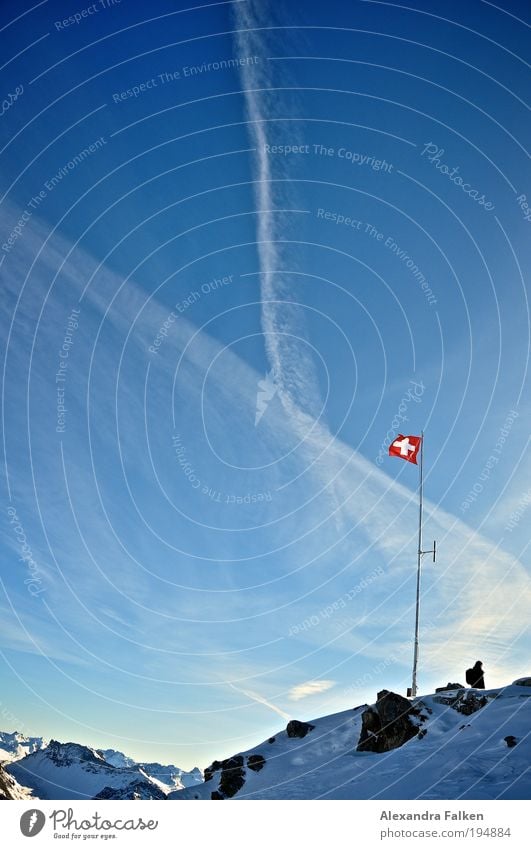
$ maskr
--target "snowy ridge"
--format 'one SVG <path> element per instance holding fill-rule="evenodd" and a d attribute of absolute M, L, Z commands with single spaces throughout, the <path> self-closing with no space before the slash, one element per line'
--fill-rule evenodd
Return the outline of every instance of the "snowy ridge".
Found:
<path fill-rule="evenodd" d="M 155 762 L 136 762 L 131 758 L 118 751 L 112 749 L 98 750 L 107 762 L 116 767 L 135 767 L 140 769 L 166 793 L 202 782 L 203 778 L 201 771 L 196 767 L 190 771 L 186 771 L 172 764 L 165 765 Z"/>
<path fill-rule="evenodd" d="M 170 792 L 179 789 L 193 786 L 203 781 L 203 776 L 200 770 L 196 767 L 190 771 L 185 771 L 173 765 L 162 765 L 158 763 L 142 763 L 137 764 L 153 781 L 158 783 L 165 792 Z"/>
<path fill-rule="evenodd" d="M 97 800 L 164 800 L 167 798 L 164 792 L 151 782 L 145 781 L 134 781 L 124 788 L 120 788 L 106 787 L 94 797 Z"/>
<path fill-rule="evenodd" d="M 291 720 L 286 728 L 256 747 L 221 761 L 214 761 L 205 771 L 205 782 L 197 768 L 187 773 L 174 766 L 154 763 L 139 764 L 116 750 L 97 750 L 77 744 L 53 742 L 20 758 L 0 765 L 0 799 L 167 799 L 171 800 L 312 799 L 528 799 L 531 792 L 531 678 L 523 678 L 506 687 L 488 690 L 448 689 L 410 701 L 383 690 L 374 706 L 363 705 L 307 722 Z M 11 740 L 11 747 L 17 751 L 21 740 Z M 391 716 L 389 711 L 399 706 L 399 713 Z"/>
<path fill-rule="evenodd" d="M 21 784 L 30 788 L 35 796 L 42 799 L 75 799 L 92 798 L 107 787 L 122 789 L 134 783 L 141 782 L 153 783 L 143 771 L 135 767 L 115 767 L 105 761 L 102 755 L 97 751 L 88 747 L 73 743 L 61 743 L 52 740 L 46 748 L 6 765 L 6 771 Z"/>
<path fill-rule="evenodd" d="M 50 799 L 91 798 L 94 794 L 107 793 L 102 798 L 164 798 L 170 792 L 203 782 L 202 772 L 196 767 L 188 772 L 172 764 L 140 763 L 121 752 L 113 749 L 94 749 L 74 743 L 47 742 L 42 737 L 28 737 L 16 732 L 0 732 L 0 764 L 9 768 L 9 772 L 3 772 L 3 780 L 18 785 L 18 781 L 32 789 L 13 789 L 13 793 L 23 795 L 8 795 L 8 787 L 5 798 L 33 798 L 32 793 L 38 798 Z M 41 757 L 30 757 L 39 752 Z"/>
<path fill-rule="evenodd" d="M 7 732 L 0 732 L 0 761 L 8 761 L 20 758 L 40 749 L 46 747 L 47 743 L 42 737 L 28 737 L 15 731 L 11 733 Z"/>
<path fill-rule="evenodd" d="M 107 749 L 105 750 L 98 750 L 107 763 L 111 764 L 113 766 L 122 768 L 133 767 L 136 765 L 135 761 L 121 752 L 113 749 Z"/>
<path fill-rule="evenodd" d="M 231 759 L 229 767 L 205 770 L 205 776 L 211 778 L 201 785 L 172 793 L 167 797 L 174 800 L 223 798 L 243 781 L 242 786 L 232 795 L 232 799 L 497 799 L 527 799 L 531 791 L 531 738 L 531 677 L 526 685 L 511 685 L 501 689 L 481 691 L 448 691 L 421 697 L 413 703 L 425 718 L 412 721 L 419 726 L 419 732 L 398 748 L 382 753 L 357 750 L 366 706 L 313 720 L 311 728 L 303 738 L 291 737 L 283 730 L 260 745 Z M 260 756 L 264 762 L 258 770 L 252 764 L 253 757 Z M 459 711 L 475 708 L 470 715 Z M 223 785 L 223 773 L 228 779 Z"/>

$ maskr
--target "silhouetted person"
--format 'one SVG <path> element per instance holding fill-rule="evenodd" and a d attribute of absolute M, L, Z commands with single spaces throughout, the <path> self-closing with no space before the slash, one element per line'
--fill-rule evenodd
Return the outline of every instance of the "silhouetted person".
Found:
<path fill-rule="evenodd" d="M 484 672 L 481 661 L 477 661 L 473 667 L 466 670 L 466 681 L 469 686 L 479 689 L 485 689 L 484 676 Z"/>

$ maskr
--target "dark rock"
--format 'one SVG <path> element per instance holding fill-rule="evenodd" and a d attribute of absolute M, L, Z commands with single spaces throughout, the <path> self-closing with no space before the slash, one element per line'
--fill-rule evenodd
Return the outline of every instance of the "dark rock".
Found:
<path fill-rule="evenodd" d="M 513 683 L 513 685 L 529 687 L 531 687 L 531 677 L 525 677 L 517 679 Z"/>
<path fill-rule="evenodd" d="M 64 743 L 51 739 L 45 751 L 48 759 L 57 766 L 66 767 L 83 762 L 101 765 L 103 763 L 97 756 L 94 750 L 80 744 L 70 742 Z"/>
<path fill-rule="evenodd" d="M 218 789 L 221 798 L 231 798 L 242 788 L 245 782 L 245 778 L 244 759 L 242 755 L 236 755 L 221 762 L 215 761 L 209 769 L 209 775 L 212 770 L 212 775 L 219 770 L 221 771 Z M 207 772 L 205 769 L 205 777 Z"/>
<path fill-rule="evenodd" d="M 512 735 L 511 735 L 504 737 L 504 740 L 509 748 L 516 746 L 518 742 L 517 738 Z"/>
<path fill-rule="evenodd" d="M 457 683 L 448 683 L 446 686 L 437 688 L 435 689 L 435 693 L 442 692 L 449 690 L 455 690 L 464 689 L 464 685 Z"/>
<path fill-rule="evenodd" d="M 423 728 L 422 728 L 417 732 L 419 733 L 417 735 L 418 739 L 422 739 L 427 733 L 427 729 Z"/>
<path fill-rule="evenodd" d="M 211 792 L 219 794 L 214 798 L 230 798 L 236 794 L 243 786 L 245 782 L 244 756 L 240 755 L 236 755 L 222 761 L 214 761 L 210 766 L 205 769 L 204 774 L 205 782 L 213 779 L 216 774 L 220 772 L 218 790 Z"/>
<path fill-rule="evenodd" d="M 273 736 L 268 739 L 268 743 L 271 744 L 275 742 L 276 738 L 276 737 Z"/>
<path fill-rule="evenodd" d="M 291 738 L 304 738 L 309 732 L 316 727 L 312 724 L 296 720 L 291 720 L 288 724 L 286 728 L 287 735 Z"/>
<path fill-rule="evenodd" d="M 223 800 L 224 797 L 217 791 L 212 791 L 211 794 L 211 800 Z"/>
<path fill-rule="evenodd" d="M 228 769 L 239 768 L 244 766 L 244 756 L 239 754 L 227 759 L 222 762 L 222 769 Z"/>
<path fill-rule="evenodd" d="M 4 770 L 4 765 L 0 763 L 0 800 L 12 800 L 21 798 L 19 787 L 17 791 L 17 784 L 14 778 L 9 773 Z"/>
<path fill-rule="evenodd" d="M 457 697 L 451 701 L 450 706 L 455 710 L 463 715 L 468 716 L 484 707 L 489 702 L 486 696 L 478 696 L 469 690 L 464 694 Z"/>
<path fill-rule="evenodd" d="M 248 768 L 254 771 L 259 772 L 265 765 L 266 761 L 264 757 L 258 753 L 254 755 L 248 756 L 247 763 Z"/>
<path fill-rule="evenodd" d="M 207 782 L 213 778 L 215 772 L 222 768 L 222 764 L 220 761 L 215 760 L 209 767 L 205 768 L 204 773 L 204 781 Z"/>
<path fill-rule="evenodd" d="M 378 693 L 376 704 L 369 707 L 362 713 L 362 729 L 357 747 L 357 751 L 367 751 L 382 753 L 399 747 L 420 733 L 418 723 L 420 710 L 402 696 L 385 690 Z"/>
<path fill-rule="evenodd" d="M 219 785 L 219 792 L 226 798 L 231 798 L 242 788 L 245 782 L 245 770 L 243 766 L 243 756 L 235 756 L 223 763 L 223 767 L 221 773 L 221 779 Z"/>

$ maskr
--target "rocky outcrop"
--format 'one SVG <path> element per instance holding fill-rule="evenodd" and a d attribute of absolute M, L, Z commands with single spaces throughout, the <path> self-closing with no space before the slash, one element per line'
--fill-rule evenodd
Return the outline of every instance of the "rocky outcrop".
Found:
<path fill-rule="evenodd" d="M 219 799 L 230 798 L 234 796 L 243 786 L 245 782 L 244 756 L 240 755 L 236 755 L 222 761 L 214 761 L 204 772 L 205 781 L 209 781 L 219 772 L 219 779 L 218 790 L 213 792 L 211 798 Z"/>
<path fill-rule="evenodd" d="M 291 720 L 288 724 L 286 728 L 286 732 L 288 737 L 293 738 L 304 738 L 309 732 L 316 727 L 310 723 L 308 723 L 296 720 Z"/>
<path fill-rule="evenodd" d="M 0 765 L 0 800 L 28 800 L 33 798 L 29 789 L 20 785 L 9 773 L 5 771 L 2 765 Z"/>
<path fill-rule="evenodd" d="M 512 735 L 509 735 L 504 738 L 504 740 L 509 748 L 513 748 L 517 745 L 518 741 L 516 737 Z"/>
<path fill-rule="evenodd" d="M 212 764 L 204 769 L 204 781 L 206 782 L 212 779 L 215 773 L 222 768 L 223 762 L 216 760 L 212 762 Z"/>
<path fill-rule="evenodd" d="M 211 791 L 211 799 L 216 800 L 232 798 L 244 787 L 246 775 L 246 768 L 254 772 L 262 770 L 266 763 L 266 759 L 261 754 L 257 753 L 248 756 L 236 755 L 222 761 L 214 761 L 204 772 L 205 783 L 218 776 L 219 780 L 217 790 Z"/>
<path fill-rule="evenodd" d="M 460 695 L 453 700 L 450 705 L 453 709 L 462 714 L 468 716 L 484 707 L 488 702 L 487 696 L 482 696 L 470 691 L 466 691 L 461 695 Z"/>
<path fill-rule="evenodd" d="M 237 755 L 224 761 L 222 765 L 221 776 L 219 784 L 219 791 L 224 798 L 231 798 L 242 788 L 245 782 L 245 778 L 244 759 L 242 755 Z"/>
<path fill-rule="evenodd" d="M 513 682 L 513 685 L 520 686 L 531 687 L 531 677 L 523 677 L 518 679 Z"/>
<path fill-rule="evenodd" d="M 460 690 L 465 689 L 463 684 L 456 683 L 449 683 L 445 686 L 434 689 L 436 693 L 448 691 L 453 690 Z"/>
<path fill-rule="evenodd" d="M 440 691 L 436 692 L 438 694 L 433 697 L 433 701 L 437 703 L 437 704 L 452 705 L 457 701 L 462 698 L 465 694 L 467 692 L 465 688 L 452 692 Z"/>
<path fill-rule="evenodd" d="M 143 781 L 136 781 L 123 788 L 116 788 L 107 786 L 94 796 L 94 800 L 164 800 L 167 798 L 165 793 L 158 787 L 151 782 Z"/>
<path fill-rule="evenodd" d="M 397 748 L 419 734 L 419 725 L 428 718 L 419 708 L 411 704 L 409 700 L 398 694 L 383 689 L 377 696 L 377 702 L 365 710 L 362 715 L 362 728 L 357 747 L 357 751 L 366 751 L 378 753 L 386 752 Z"/>

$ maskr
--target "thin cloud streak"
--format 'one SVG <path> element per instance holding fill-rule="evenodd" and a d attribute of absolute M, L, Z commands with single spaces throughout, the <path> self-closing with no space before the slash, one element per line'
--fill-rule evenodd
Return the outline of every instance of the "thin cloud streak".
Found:
<path fill-rule="evenodd" d="M 334 687 L 336 683 L 334 680 L 315 680 L 302 683 L 291 688 L 287 697 L 292 701 L 298 701 L 302 699 L 322 693 Z"/>
<path fill-rule="evenodd" d="M 229 686 L 234 690 L 250 699 L 256 703 L 264 706 L 283 718 L 288 720 L 292 717 L 277 706 L 272 703 L 259 694 L 242 688 L 236 687 L 232 682 Z"/>

